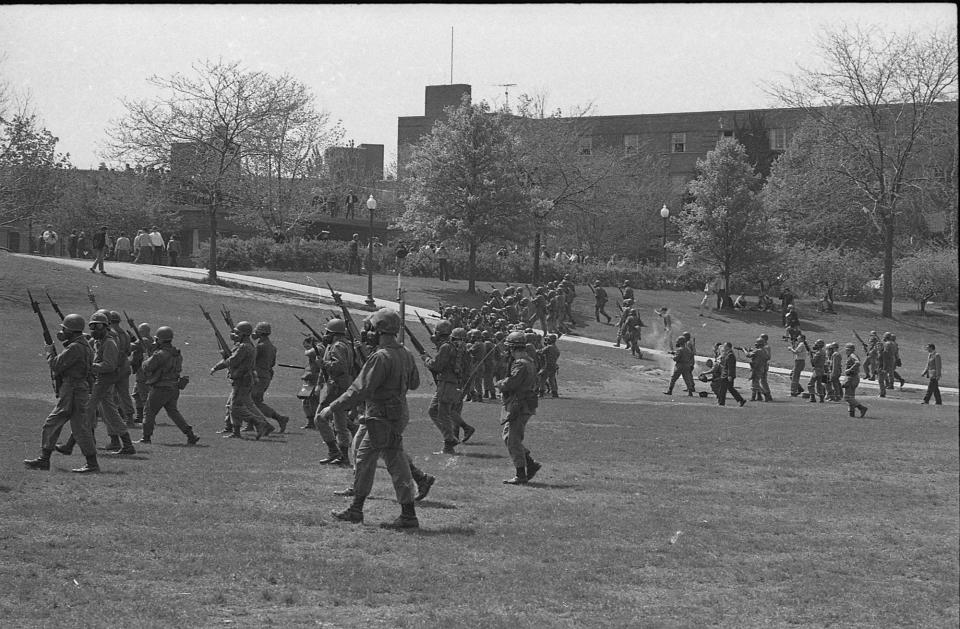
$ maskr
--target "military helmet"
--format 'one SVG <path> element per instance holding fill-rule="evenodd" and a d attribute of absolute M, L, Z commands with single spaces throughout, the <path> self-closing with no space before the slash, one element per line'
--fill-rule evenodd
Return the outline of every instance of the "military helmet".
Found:
<path fill-rule="evenodd" d="M 491 334 L 489 330 L 485 329 L 481 331 L 481 339 L 486 340 L 490 340 L 491 336 Z"/>
<path fill-rule="evenodd" d="M 481 331 L 479 329 L 473 328 L 468 331 L 468 338 L 471 340 L 475 340 L 480 338 Z"/>
<path fill-rule="evenodd" d="M 817 339 L 814 344 L 814 348 L 817 349 L 824 347 L 824 341 L 821 339 Z"/>
<path fill-rule="evenodd" d="M 598 279 L 594 281 L 594 286 L 597 287 L 601 286 L 601 280 Z"/>
<path fill-rule="evenodd" d="M 333 334 L 346 334 L 346 329 L 345 320 L 338 318 L 333 318 L 328 321 L 325 325 L 325 332 Z"/>
<path fill-rule="evenodd" d="M 461 327 L 457 327 L 452 330 L 451 334 L 451 338 L 459 340 L 466 340 L 467 336 L 467 331 Z"/>
<path fill-rule="evenodd" d="M 256 324 L 253 331 L 255 334 L 262 335 L 270 335 L 272 332 L 272 328 L 270 324 L 266 322 L 261 321 Z"/>
<path fill-rule="evenodd" d="M 546 336 L 544 340 L 545 344 L 552 344 L 556 342 L 558 338 L 556 334 L 551 333 Z"/>
<path fill-rule="evenodd" d="M 675 340 L 675 345 L 679 347 L 680 346 L 685 345 L 687 338 L 681 335 Z"/>
<path fill-rule="evenodd" d="M 82 316 L 75 314 L 68 314 L 61 323 L 61 326 L 64 330 L 72 332 L 83 332 L 86 325 Z"/>
<path fill-rule="evenodd" d="M 762 347 L 764 344 L 764 342 L 762 338 L 757 338 L 754 343 L 756 347 Z"/>
<path fill-rule="evenodd" d="M 108 316 L 97 310 L 90 318 L 88 325 L 102 324 L 106 326 L 109 325 L 109 321 Z"/>
<path fill-rule="evenodd" d="M 513 349 L 522 349 L 526 347 L 527 341 L 525 334 L 519 331 L 515 331 L 506 336 L 506 345 Z"/>
<path fill-rule="evenodd" d="M 435 335 L 439 337 L 449 336 L 453 329 L 452 323 L 448 320 L 444 319 L 437 323 L 435 330 Z"/>
<path fill-rule="evenodd" d="M 97 310 L 94 314 L 101 314 L 105 317 L 106 317 L 109 323 L 109 319 L 110 311 L 102 308 Z"/>
<path fill-rule="evenodd" d="M 855 350 L 855 345 L 852 343 L 846 343 L 845 345 L 845 349 Z"/>
<path fill-rule="evenodd" d="M 397 335 L 402 327 L 402 323 L 399 314 L 394 310 L 387 308 L 381 308 L 366 318 L 371 327 L 382 334 Z"/>
<path fill-rule="evenodd" d="M 630 280 L 628 279 L 624 279 L 621 285 L 625 287 L 630 286 Z"/>
<path fill-rule="evenodd" d="M 166 326 L 162 326 L 157 329 L 155 337 L 159 341 L 173 341 L 174 335 L 172 328 Z"/>
<path fill-rule="evenodd" d="M 116 311 L 109 311 L 108 315 L 108 319 L 111 324 L 120 323 L 122 319 L 120 313 Z"/>
<path fill-rule="evenodd" d="M 137 326 L 137 331 L 140 337 L 146 337 L 150 335 L 151 329 L 149 324 L 144 322 Z"/>
<path fill-rule="evenodd" d="M 506 334 L 502 331 L 498 331 L 494 334 L 494 338 L 499 342 L 504 340 L 506 336 Z"/>
<path fill-rule="evenodd" d="M 250 336 L 253 332 L 253 326 L 250 322 L 246 321 L 242 321 L 237 323 L 234 329 L 237 334 L 243 336 Z"/>
<path fill-rule="evenodd" d="M 885 332 L 882 338 L 885 340 L 889 340 L 892 338 L 892 334 L 889 332 Z"/>

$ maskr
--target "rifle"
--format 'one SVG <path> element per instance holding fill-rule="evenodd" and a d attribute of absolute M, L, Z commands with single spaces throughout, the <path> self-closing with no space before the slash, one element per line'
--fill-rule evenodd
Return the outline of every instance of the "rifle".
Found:
<path fill-rule="evenodd" d="M 87 293 L 89 301 L 93 305 L 96 310 L 100 310 L 98 305 L 94 294 L 91 289 L 89 285 L 87 285 Z"/>
<path fill-rule="evenodd" d="M 235 328 L 230 311 L 226 309 L 222 303 L 220 311 L 223 318 L 228 326 L 231 330 Z"/>
<path fill-rule="evenodd" d="M 535 294 L 533 290 L 531 288 L 529 284 L 525 284 L 525 286 L 531 299 L 535 299 Z"/>
<path fill-rule="evenodd" d="M 214 331 L 222 356 L 226 358 L 230 355 L 231 351 L 224 338 L 212 319 L 209 312 L 204 309 L 203 306 L 198 304 L 205 318 L 207 319 Z"/>
<path fill-rule="evenodd" d="M 362 362 L 360 366 L 367 361 L 367 357 L 358 343 L 360 336 L 359 330 L 354 322 L 350 313 L 342 298 L 341 294 L 335 291 L 328 280 L 327 284 L 336 305 L 340 307 L 346 326 L 347 335 L 360 358 Z"/>
<path fill-rule="evenodd" d="M 588 282 L 588 287 L 593 295 L 596 296 L 596 291 L 593 286 L 589 283 Z"/>
<path fill-rule="evenodd" d="M 617 287 L 621 295 L 621 298 L 624 298 L 624 292 L 622 288 L 622 287 L 619 286 Z"/>
<path fill-rule="evenodd" d="M 319 341 L 323 337 L 315 330 L 302 318 L 294 313 L 294 317 L 302 324 L 307 328 L 309 332 L 313 335 L 314 339 Z"/>
<path fill-rule="evenodd" d="M 276 366 L 284 368 L 303 370 L 307 368 L 306 367 L 300 366 L 281 363 L 276 363 Z"/>
<path fill-rule="evenodd" d="M 124 310 L 123 313 L 126 320 L 134 336 L 137 340 L 145 356 L 148 352 L 148 348 L 145 344 L 143 338 L 141 338 L 138 330 L 133 319 Z"/>
<path fill-rule="evenodd" d="M 63 321 L 65 317 L 58 305 L 52 298 L 45 289 L 45 293 L 52 307 L 58 316 L 60 317 L 61 321 Z"/>
<path fill-rule="evenodd" d="M 38 316 L 41 326 L 44 340 L 46 345 L 50 346 L 53 345 L 53 340 L 43 314 L 40 310 L 39 303 L 32 297 L 32 293 L 28 290 L 28 296 L 33 310 Z M 52 384 L 55 394 L 59 394 L 59 380 L 56 376 L 51 367 L 50 374 Z"/>
<path fill-rule="evenodd" d="M 428 333 L 428 336 L 431 337 L 434 335 L 434 332 L 429 326 L 421 314 L 418 311 L 417 316 L 421 323 Z"/>
<path fill-rule="evenodd" d="M 852 330 L 854 335 L 857 339 L 862 345 L 864 349 L 864 352 L 869 352 L 869 350 L 868 346 L 863 340 L 858 333 L 854 330 Z"/>
<path fill-rule="evenodd" d="M 470 384 L 479 368 L 481 367 L 488 356 L 496 350 L 497 346 L 495 343 L 488 352 L 487 351 L 481 359 L 475 365 L 465 381 L 464 389 L 461 393 L 460 402 L 462 403 L 466 398 L 470 391 Z"/>
<path fill-rule="evenodd" d="M 422 344 L 414 335 L 404 321 L 404 329 L 406 333 L 406 337 L 410 340 L 421 358 L 425 363 L 427 358 L 430 358 Z M 437 374 L 430 370 L 431 375 L 435 384 L 437 384 Z"/>

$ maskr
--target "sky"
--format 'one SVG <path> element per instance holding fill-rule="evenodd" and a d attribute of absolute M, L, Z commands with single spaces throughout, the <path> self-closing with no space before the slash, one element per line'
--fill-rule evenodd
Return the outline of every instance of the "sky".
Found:
<path fill-rule="evenodd" d="M 396 158 L 397 117 L 423 115 L 425 85 L 471 83 L 473 98 L 501 106 L 507 97 L 515 105 L 518 94 L 545 94 L 550 109 L 568 111 L 590 105 L 595 116 L 775 107 L 779 104 L 765 91 L 765 83 L 784 81 L 801 66 L 818 65 L 817 42 L 824 29 L 846 25 L 873 26 L 887 32 L 958 28 L 955 4 L 847 4 L 777 4 L 271 5 L 0 5 L 0 77 L 20 96 L 27 95 L 38 114 L 77 168 L 96 168 L 109 125 L 126 111 L 120 99 L 148 99 L 158 94 L 147 78 L 191 72 L 191 64 L 201 60 L 239 61 L 249 69 L 290 75 L 314 90 L 318 106 L 342 123 L 348 141 L 385 145 L 387 166 Z"/>

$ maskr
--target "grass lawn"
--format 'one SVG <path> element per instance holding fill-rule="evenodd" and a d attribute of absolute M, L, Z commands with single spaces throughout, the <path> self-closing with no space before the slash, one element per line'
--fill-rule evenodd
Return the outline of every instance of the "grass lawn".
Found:
<path fill-rule="evenodd" d="M 708 399 L 662 396 L 666 373 L 623 352 L 561 341 L 560 400 L 545 399 L 528 427 L 527 444 L 545 467 L 528 487 L 504 486 L 513 469 L 498 435 L 498 405 L 468 403 L 464 415 L 479 431 L 458 457 L 434 455 L 441 441 L 425 412 L 434 388 L 428 381 L 410 397 L 413 419 L 404 442 L 419 466 L 439 480 L 418 510 L 422 530 L 398 533 L 376 527 L 399 512 L 386 470 L 381 468 L 361 526 L 335 522 L 328 512 L 346 505 L 331 492 L 349 485 L 350 472 L 317 465 L 326 450 L 316 432 L 299 430 L 298 371 L 280 370 L 267 401 L 294 419 L 287 434 L 255 440 L 223 440 L 218 437 L 228 385 L 222 374 L 207 375 L 218 354 L 197 303 L 213 311 L 224 302 L 236 318 L 273 321 L 280 361 L 299 364 L 299 329 L 290 312 L 310 313 L 295 300 L 219 288 L 174 287 L 115 277 L 94 279 L 88 271 L 0 254 L 0 308 L 6 327 L 0 402 L 7 437 L 0 443 L 0 626 L 9 627 L 291 627 L 669 627 L 872 626 L 956 627 L 960 621 L 960 521 L 957 405 L 952 395 L 943 407 L 919 406 L 916 394 L 868 400 L 868 417 L 850 420 L 842 405 L 785 401 L 719 409 Z M 38 454 L 40 425 L 53 404 L 38 328 L 24 290 L 47 288 L 65 311 L 89 312 L 84 285 L 96 279 L 99 304 L 174 330 L 191 382 L 179 405 L 202 440 L 192 448 L 163 414 L 152 444 L 119 461 L 102 456 L 103 473 L 85 478 L 68 473 L 83 457 L 54 455 L 51 472 L 26 471 L 20 460 Z M 749 340 L 759 322 L 706 320 L 700 339 L 716 334 Z M 413 279 L 407 299 L 452 301 L 464 282 L 436 294 Z M 955 321 L 937 328 L 946 364 L 956 364 Z M 687 294 L 689 305 L 665 302 L 696 326 L 695 295 Z M 365 280 L 338 279 L 337 290 L 365 293 Z M 641 303 L 652 310 L 664 296 L 684 295 L 640 293 Z M 924 333 L 898 318 L 898 337 Z M 593 324 L 580 332 L 600 337 L 611 329 Z"/>

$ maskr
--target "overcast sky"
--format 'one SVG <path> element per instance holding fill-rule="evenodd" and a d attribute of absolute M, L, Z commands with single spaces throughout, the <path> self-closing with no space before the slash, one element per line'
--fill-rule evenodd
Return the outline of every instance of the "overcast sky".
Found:
<path fill-rule="evenodd" d="M 520 93 L 547 93 L 549 105 L 567 110 L 592 103 L 598 115 L 694 111 L 777 106 L 763 90 L 762 81 L 784 79 L 800 64 L 815 65 L 817 36 L 823 27 L 844 24 L 874 25 L 886 31 L 957 27 L 955 4 L 535 5 L 326 5 L 0 6 L 0 76 L 21 93 L 29 93 L 39 114 L 78 168 L 95 168 L 108 122 L 124 113 L 119 97 L 149 97 L 154 93 L 146 78 L 190 71 L 191 63 L 203 59 L 238 60 L 251 69 L 289 74 L 314 89 L 320 107 L 342 122 L 348 138 L 358 143 L 385 144 L 388 162 L 396 158 L 397 117 L 423 115 L 424 86 L 451 83 L 451 31 L 453 27 L 452 82 L 472 84 L 474 99 L 502 105 L 507 82 L 512 104 Z"/>

